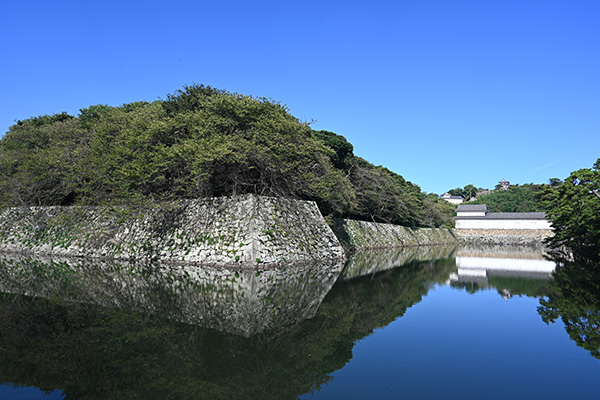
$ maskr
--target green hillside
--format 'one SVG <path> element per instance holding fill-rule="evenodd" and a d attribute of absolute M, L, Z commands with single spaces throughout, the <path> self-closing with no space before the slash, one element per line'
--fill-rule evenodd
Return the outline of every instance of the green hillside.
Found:
<path fill-rule="evenodd" d="M 354 155 L 354 148 L 344 137 L 331 132 L 314 130 L 290 114 L 284 105 L 264 98 L 255 98 L 200 85 L 187 86 L 162 100 L 151 102 L 137 102 L 116 107 L 97 105 L 82 109 L 77 117 L 62 113 L 31 118 L 14 124 L 0 141 L 0 207 L 11 206 L 117 204 L 254 193 L 316 201 L 324 215 L 394 223 L 409 226 L 448 226 L 452 224 L 453 206 L 422 193 L 419 187 L 384 167 L 376 166 Z"/>
<path fill-rule="evenodd" d="M 486 204 L 489 211 L 494 212 L 536 212 L 543 211 L 543 207 L 539 204 L 538 195 L 542 189 L 543 185 L 533 184 L 525 184 L 521 186 L 517 185 L 510 186 L 507 190 L 496 190 L 485 195 L 477 196 L 476 200 L 469 202 L 469 204 Z"/>

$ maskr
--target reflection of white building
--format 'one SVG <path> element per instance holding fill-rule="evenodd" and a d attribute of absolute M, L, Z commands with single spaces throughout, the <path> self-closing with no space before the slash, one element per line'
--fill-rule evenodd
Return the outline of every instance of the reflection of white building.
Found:
<path fill-rule="evenodd" d="M 502 258 L 484 257 L 463 257 L 457 256 L 456 259 L 457 272 L 459 276 L 464 275 L 487 276 L 491 275 L 512 276 L 545 277 L 549 278 L 556 267 L 556 263 L 548 260 L 538 259 Z"/>
<path fill-rule="evenodd" d="M 449 277 L 451 282 L 474 282 L 486 286 L 489 278 L 494 276 L 501 277 L 517 277 L 539 279 L 550 279 L 556 267 L 556 263 L 545 258 L 543 250 L 525 247 L 498 246 L 489 248 L 465 247 L 460 248 L 455 259 L 457 272 Z"/>
<path fill-rule="evenodd" d="M 453 196 L 446 192 L 440 198 L 452 204 L 460 204 L 464 202 L 464 201 L 463 197 L 459 196 Z"/>

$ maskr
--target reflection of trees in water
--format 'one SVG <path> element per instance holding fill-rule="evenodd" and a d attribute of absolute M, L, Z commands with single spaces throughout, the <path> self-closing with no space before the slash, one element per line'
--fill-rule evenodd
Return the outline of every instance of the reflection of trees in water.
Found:
<path fill-rule="evenodd" d="M 454 261 L 450 259 L 434 263 L 415 263 L 367 277 L 336 284 L 326 297 L 313 318 L 297 322 L 284 330 L 271 330 L 247 338 L 159 318 L 148 314 L 127 312 L 85 303 L 63 302 L 14 294 L 0 295 L 0 380 L 47 389 L 63 388 L 69 399 L 98 399 L 115 398 L 144 399 L 160 398 L 295 399 L 298 395 L 316 390 L 330 379 L 329 374 L 340 368 L 351 359 L 354 343 L 378 328 L 390 323 L 423 297 L 431 285 L 446 281 Z"/>
<path fill-rule="evenodd" d="M 514 296 L 542 297 L 548 295 L 549 291 L 548 287 L 551 279 L 542 279 L 521 277 L 503 276 L 489 276 L 485 279 L 478 280 L 472 279 L 468 281 L 454 281 L 449 283 L 453 287 L 463 289 L 468 293 L 473 294 L 479 291 L 487 290 L 495 288 L 500 295 L 506 298 Z"/>
<path fill-rule="evenodd" d="M 439 245 L 435 246 L 413 246 L 394 249 L 378 249 L 364 250 L 351 255 L 342 273 L 342 279 L 347 280 L 369 275 L 402 266 L 409 263 L 447 259 L 453 257 L 457 249 L 457 245 Z"/>
<path fill-rule="evenodd" d="M 551 293 L 547 299 L 540 300 L 538 312 L 545 323 L 553 323 L 559 319 L 564 323 L 566 332 L 578 345 L 590 352 L 593 357 L 600 359 L 600 264 L 588 262 L 584 260 L 568 261 L 561 260 L 554 273 L 554 279 L 550 284 Z"/>

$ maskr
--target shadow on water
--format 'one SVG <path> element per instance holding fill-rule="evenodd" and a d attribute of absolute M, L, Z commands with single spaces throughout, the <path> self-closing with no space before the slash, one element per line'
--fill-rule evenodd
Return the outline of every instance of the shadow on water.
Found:
<path fill-rule="evenodd" d="M 413 262 L 365 277 L 334 283 L 341 270 L 341 265 L 290 267 L 277 271 L 191 270 L 175 266 L 137 265 L 3 257 L 1 261 L 0 328 L 0 381 L 47 390 L 62 389 L 65 399 L 162 398 L 295 399 L 300 395 L 317 389 L 331 379 L 329 374 L 341 368 L 351 359 L 354 343 L 397 318 L 424 296 L 432 285 L 446 281 L 454 264 L 453 258 L 436 262 Z"/>

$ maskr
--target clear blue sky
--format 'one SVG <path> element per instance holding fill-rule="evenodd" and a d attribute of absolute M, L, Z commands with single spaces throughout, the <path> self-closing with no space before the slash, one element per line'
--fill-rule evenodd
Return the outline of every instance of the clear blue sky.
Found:
<path fill-rule="evenodd" d="M 600 156 L 600 1 L 552 0 L 447 1 L 211 1 L 20 1 L 3 1 L 0 7 L 0 134 L 4 134 L 15 120 L 64 111 L 77 116 L 79 109 L 95 104 L 119 105 L 134 101 L 160 99 L 190 83 L 204 84 L 242 94 L 272 98 L 288 106 L 291 113 L 303 121 L 315 120 L 312 128 L 329 130 L 345 136 L 354 145 L 356 154 L 377 165 L 383 165 L 421 186 L 423 191 L 439 193 L 468 184 L 490 188 L 503 178 L 515 183 L 543 183 L 552 177 L 565 178 L 572 170 L 591 167 Z"/>

